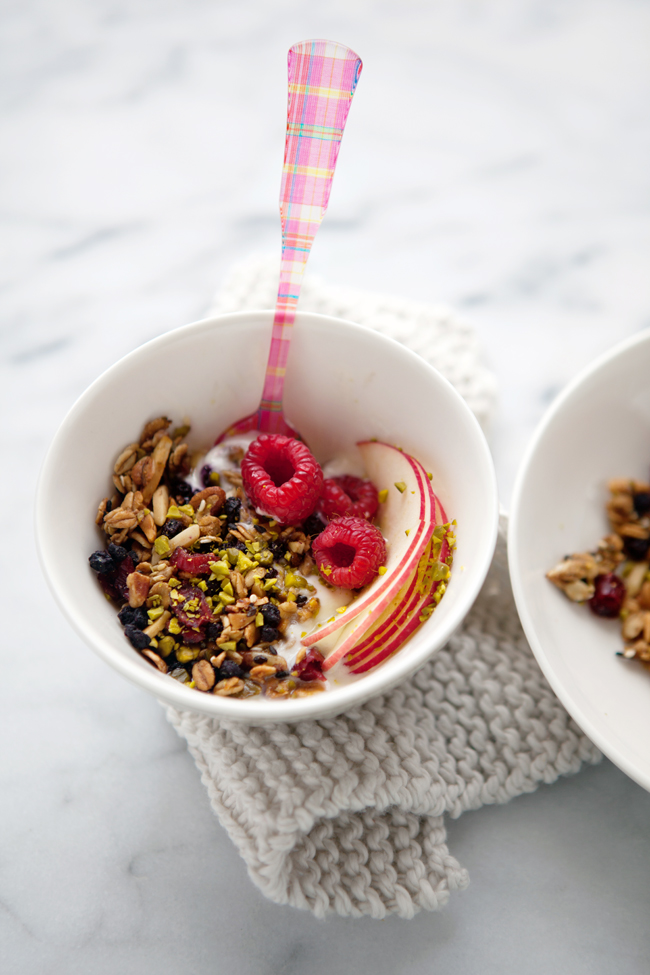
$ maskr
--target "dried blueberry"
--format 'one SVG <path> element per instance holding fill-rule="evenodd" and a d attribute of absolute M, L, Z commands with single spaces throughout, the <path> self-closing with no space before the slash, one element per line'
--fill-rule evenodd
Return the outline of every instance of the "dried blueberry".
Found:
<path fill-rule="evenodd" d="M 276 671 L 275 676 L 277 678 L 285 678 L 289 676 L 291 676 L 290 675 L 289 671 L 279 670 L 280 671 Z"/>
<path fill-rule="evenodd" d="M 216 641 L 223 631 L 223 622 L 220 620 L 213 622 L 209 622 L 206 627 L 206 636 L 209 641 Z"/>
<path fill-rule="evenodd" d="M 99 574 L 106 575 L 114 571 L 117 567 L 116 563 L 110 553 L 104 550 L 98 550 L 89 556 L 89 563 L 91 568 Z"/>
<path fill-rule="evenodd" d="M 181 478 L 175 478 L 171 487 L 171 493 L 182 503 L 188 503 L 195 492 L 194 488 L 186 481 Z"/>
<path fill-rule="evenodd" d="M 269 548 L 277 560 L 281 560 L 284 556 L 287 550 L 286 543 L 280 539 L 276 539 L 269 543 Z"/>
<path fill-rule="evenodd" d="M 229 535 L 225 540 L 225 544 L 230 548 L 234 548 L 240 550 L 238 551 L 246 552 L 248 551 L 246 546 L 244 542 L 238 539 L 233 536 Z"/>
<path fill-rule="evenodd" d="M 254 663 L 259 664 L 265 664 L 267 660 L 267 657 L 263 655 L 256 655 L 253 659 Z"/>
<path fill-rule="evenodd" d="M 210 479 L 210 475 L 212 474 L 213 470 L 210 465 L 206 464 L 201 468 L 200 475 L 201 482 L 204 488 L 212 486 L 212 483 Z"/>
<path fill-rule="evenodd" d="M 137 649 L 146 649 L 150 644 L 150 638 L 141 630 L 136 625 L 125 625 L 125 634 L 133 646 Z"/>
<path fill-rule="evenodd" d="M 234 660 L 226 659 L 222 664 L 217 674 L 217 680 L 227 679 L 233 677 L 242 678 L 244 675 L 244 671 Z"/>
<path fill-rule="evenodd" d="M 643 491 L 633 494 L 633 504 L 637 515 L 642 516 L 650 512 L 650 492 Z"/>
<path fill-rule="evenodd" d="M 645 559 L 648 553 L 648 549 L 650 545 L 650 540 L 646 539 L 631 537 L 627 536 L 623 538 L 624 550 L 629 559 L 636 561 L 641 561 Z"/>
<path fill-rule="evenodd" d="M 259 608 L 264 620 L 265 624 L 270 627 L 275 627 L 279 624 L 281 617 L 280 611 L 278 607 L 272 603 L 268 603 Z"/>
<path fill-rule="evenodd" d="M 312 538 L 320 534 L 326 526 L 324 521 L 316 514 L 311 514 L 303 523 L 303 531 Z"/>
<path fill-rule="evenodd" d="M 173 538 L 186 528 L 183 522 L 177 519 L 169 519 L 161 529 L 160 527 L 160 534 L 167 536 L 169 538 Z"/>
<path fill-rule="evenodd" d="M 143 607 L 134 608 L 126 604 L 118 613 L 118 618 L 123 626 L 135 626 L 142 631 L 150 623 L 146 609 Z"/>
<path fill-rule="evenodd" d="M 271 626 L 266 625 L 261 628 L 261 640 L 264 642 L 271 642 L 275 640 L 279 639 L 279 633 L 276 628 Z"/>
<path fill-rule="evenodd" d="M 115 562 L 118 563 L 120 562 L 129 555 L 129 551 L 125 547 L 117 545 L 111 542 L 108 547 L 108 551 Z"/>
<path fill-rule="evenodd" d="M 300 594 L 296 596 L 296 604 L 299 606 L 303 606 L 307 601 L 307 596 L 303 595 L 304 594 Z"/>
<path fill-rule="evenodd" d="M 221 513 L 225 515 L 225 523 L 228 525 L 238 522 L 240 515 L 242 501 L 238 498 L 232 497 L 225 500 Z"/>

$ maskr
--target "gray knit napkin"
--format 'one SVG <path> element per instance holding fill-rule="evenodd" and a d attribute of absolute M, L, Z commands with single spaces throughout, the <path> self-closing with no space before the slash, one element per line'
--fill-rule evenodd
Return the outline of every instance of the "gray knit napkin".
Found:
<path fill-rule="evenodd" d="M 422 909 L 434 910 L 445 904 L 451 891 L 468 885 L 468 873 L 448 851 L 443 817 L 492 803 L 500 803 L 600 760 L 600 753 L 568 715 L 547 684 L 526 642 L 515 609 L 507 571 L 504 520 L 492 567 L 479 597 L 459 632 L 415 675 L 394 690 L 340 716 L 320 721 L 252 727 L 167 708 L 168 719 L 185 739 L 201 773 L 214 810 L 242 854 L 253 882 L 273 901 L 310 910 L 316 915 L 412 917 Z M 472 331 L 449 311 L 391 298 L 326 287 L 311 276 L 305 283 L 300 307 L 354 320 L 388 333 L 424 356 L 451 380 L 485 424 L 496 386 L 481 364 Z M 220 294 L 215 311 L 274 306 L 278 263 L 253 260 L 235 270 Z"/>

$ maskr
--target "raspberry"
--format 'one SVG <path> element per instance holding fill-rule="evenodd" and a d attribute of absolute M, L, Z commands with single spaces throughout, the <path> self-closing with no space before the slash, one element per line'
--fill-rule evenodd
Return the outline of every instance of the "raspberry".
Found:
<path fill-rule="evenodd" d="M 594 581 L 595 587 L 595 593 L 587 603 L 594 614 L 602 617 L 611 618 L 618 617 L 626 593 L 625 584 L 613 573 L 597 575 Z"/>
<path fill-rule="evenodd" d="M 378 493 L 371 481 L 348 475 L 324 479 L 319 506 L 319 510 L 329 519 L 347 515 L 371 520 L 377 512 L 378 506 Z"/>
<path fill-rule="evenodd" d="M 319 498 L 323 482 L 322 470 L 305 444 L 289 437 L 263 433 L 249 447 L 241 465 L 244 489 L 255 508 L 283 524 L 294 524 L 304 519 L 314 511 Z"/>
<path fill-rule="evenodd" d="M 386 545 L 380 530 L 362 518 L 345 516 L 332 521 L 312 542 L 312 555 L 323 578 L 334 586 L 351 589 L 357 589 L 371 582 L 386 558 Z"/>

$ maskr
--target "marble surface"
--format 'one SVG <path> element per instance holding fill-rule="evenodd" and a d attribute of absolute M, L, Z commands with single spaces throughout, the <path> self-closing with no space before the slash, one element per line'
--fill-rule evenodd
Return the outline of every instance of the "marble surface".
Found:
<path fill-rule="evenodd" d="M 117 358 L 154 335 L 201 316 L 234 259 L 278 250 L 277 204 L 285 106 L 285 52 L 292 42 L 310 36 L 334 36 L 358 50 L 365 63 L 341 154 L 331 205 L 309 267 L 329 281 L 452 304 L 475 326 L 502 392 L 490 437 L 506 505 L 524 448 L 550 399 L 580 368 L 617 341 L 650 324 L 648 114 L 650 5 L 642 0 L 471 0 L 443 3 L 333 0 L 325 6 L 285 0 L 127 2 L 123 0 L 7 0 L 0 20 L 2 279 L 3 611 L 0 788 L 0 967 L 4 973 L 228 973 L 250 975 L 367 971 L 419 975 L 448 967 L 457 973 L 646 973 L 649 967 L 650 796 L 607 762 L 500 808 L 487 808 L 449 823 L 449 844 L 473 879 L 443 912 L 405 921 L 318 921 L 266 902 L 249 881 L 236 851 L 214 817 L 191 759 L 154 701 L 121 680 L 80 643 L 57 611 L 37 568 L 29 514 L 41 459 L 62 417 L 86 385 Z"/>

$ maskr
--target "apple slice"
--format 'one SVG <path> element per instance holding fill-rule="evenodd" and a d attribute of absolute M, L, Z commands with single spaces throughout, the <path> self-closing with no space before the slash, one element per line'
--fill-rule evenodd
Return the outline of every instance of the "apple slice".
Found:
<path fill-rule="evenodd" d="M 349 660 L 363 657 L 366 652 L 374 654 L 376 648 L 392 636 L 400 633 L 402 626 L 406 625 L 415 609 L 423 599 L 431 595 L 432 580 L 427 582 L 426 574 L 431 562 L 438 558 L 446 558 L 449 549 L 445 538 L 439 539 L 434 537 L 435 528 L 447 521 L 445 512 L 436 496 L 431 492 L 434 499 L 435 519 L 431 525 L 424 551 L 397 591 L 391 593 L 388 598 L 380 598 L 367 610 L 348 624 L 333 649 L 326 646 L 323 652 L 328 655 L 322 667 L 325 671 L 329 670 L 342 658 Z"/>
<path fill-rule="evenodd" d="M 379 489 L 388 488 L 388 498 L 380 507 L 377 525 L 386 539 L 388 551 L 385 574 L 377 576 L 345 612 L 308 635 L 302 642 L 304 646 L 311 646 L 330 636 L 367 610 L 376 608 L 377 600 L 384 600 L 380 613 L 400 589 L 415 566 L 435 526 L 434 497 L 429 481 L 421 465 L 407 454 L 392 446 L 378 441 L 358 443 L 367 476 Z"/>
<path fill-rule="evenodd" d="M 362 673 L 376 666 L 402 647 L 415 630 L 425 621 L 424 611 L 438 603 L 435 597 L 442 581 L 432 578 L 431 571 L 435 563 L 446 563 L 449 553 L 449 546 L 445 536 L 438 553 L 436 540 L 432 539 L 431 544 L 419 562 L 415 585 L 411 585 L 399 612 L 391 619 L 385 615 L 379 625 L 370 633 L 366 634 L 366 638 L 351 650 L 345 659 L 345 664 L 352 673 Z"/>

